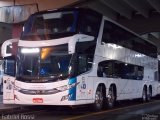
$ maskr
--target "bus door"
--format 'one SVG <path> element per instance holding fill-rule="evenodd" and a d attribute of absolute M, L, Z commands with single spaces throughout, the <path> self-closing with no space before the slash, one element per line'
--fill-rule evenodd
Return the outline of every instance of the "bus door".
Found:
<path fill-rule="evenodd" d="M 78 74 L 80 74 L 79 78 L 78 76 L 78 81 L 76 81 L 80 83 L 78 85 L 79 92 L 78 96 L 80 96 L 77 98 L 82 99 L 91 99 L 92 97 L 91 91 L 93 88 L 93 82 L 90 76 L 90 74 L 89 74 L 92 68 L 93 62 L 93 56 L 86 54 L 79 54 L 78 59 L 79 63 L 78 61 L 79 65 L 78 63 Z"/>

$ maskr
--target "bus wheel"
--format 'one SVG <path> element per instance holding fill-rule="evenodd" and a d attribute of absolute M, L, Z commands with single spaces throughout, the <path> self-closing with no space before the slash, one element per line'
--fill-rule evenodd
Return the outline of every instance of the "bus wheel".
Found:
<path fill-rule="evenodd" d="M 145 87 L 143 88 L 142 97 L 142 102 L 147 102 L 147 88 Z"/>
<path fill-rule="evenodd" d="M 115 89 L 112 85 L 109 89 L 108 95 L 107 98 L 108 106 L 109 108 L 113 108 L 115 104 L 116 100 L 116 94 Z"/>
<path fill-rule="evenodd" d="M 150 101 L 152 96 L 152 89 L 150 85 L 147 98 L 147 101 Z"/>
<path fill-rule="evenodd" d="M 102 109 L 103 108 L 104 98 L 102 90 L 102 86 L 99 86 L 96 91 L 95 96 L 95 101 L 92 108 L 91 107 L 92 111 L 94 107 L 94 111 L 98 111 Z"/>

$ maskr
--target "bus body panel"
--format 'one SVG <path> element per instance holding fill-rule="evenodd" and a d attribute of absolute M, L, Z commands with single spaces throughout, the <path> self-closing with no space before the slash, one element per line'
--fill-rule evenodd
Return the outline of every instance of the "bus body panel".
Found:
<path fill-rule="evenodd" d="M 9 75 L 4 75 L 3 78 L 3 92 L 4 90 L 3 95 L 3 103 L 6 104 L 14 104 L 15 103 L 14 98 L 14 87 L 15 77 L 7 76 Z"/>
<path fill-rule="evenodd" d="M 38 83 L 40 84 L 34 83 L 28 83 L 20 82 L 16 80 L 15 81 L 13 77 L 8 77 L 4 76 L 4 81 L 7 80 L 8 80 L 8 82 L 6 83 L 4 83 L 4 87 L 5 91 L 3 101 L 4 104 L 20 104 L 37 105 L 79 105 L 84 104 L 93 103 L 93 99 L 91 99 L 87 100 L 85 95 L 83 100 L 83 91 L 81 91 L 82 93 L 81 95 L 77 95 L 80 93 L 78 91 L 77 93 L 76 100 L 70 100 L 67 98 L 63 100 L 62 99 L 63 97 L 68 95 L 69 94 L 69 90 L 66 90 L 62 92 L 58 92 L 54 94 L 42 95 L 30 95 L 24 94 L 18 91 L 23 89 L 28 90 L 44 90 L 53 89 L 53 85 L 55 89 L 61 86 L 68 85 L 68 81 L 70 80 L 65 80 L 57 82 L 51 83 L 43 83 L 45 84 Z M 85 84 L 80 84 L 75 87 L 81 87 Z M 8 91 L 8 87 L 11 87 L 10 91 Z M 12 85 L 12 87 L 7 85 L 9 84 L 7 83 L 10 82 L 10 84 L 8 85 Z M 78 96 L 79 96 L 81 97 L 79 99 Z M 87 92 L 86 93 L 87 95 Z"/>

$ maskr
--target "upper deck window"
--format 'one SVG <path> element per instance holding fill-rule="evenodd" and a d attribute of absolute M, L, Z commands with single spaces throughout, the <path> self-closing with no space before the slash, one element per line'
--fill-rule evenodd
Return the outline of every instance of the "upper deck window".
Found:
<path fill-rule="evenodd" d="M 117 45 L 122 46 L 126 48 L 130 49 L 143 54 L 154 58 L 157 58 L 157 47 L 149 42 L 136 35 L 129 31 L 128 31 L 121 27 L 111 22 L 106 20 L 104 24 L 104 27 L 102 39 L 102 44 L 112 43 Z"/>
<path fill-rule="evenodd" d="M 52 39 L 58 37 L 58 36 L 63 34 L 64 36 L 76 32 L 76 26 L 77 16 L 77 12 L 75 11 L 65 11 L 63 12 L 59 12 L 49 13 L 39 14 L 31 16 L 26 24 L 25 24 L 22 36 L 21 37 L 22 40 L 47 40 Z"/>
<path fill-rule="evenodd" d="M 74 35 L 75 34 L 83 34 L 90 35 L 96 37 L 98 36 L 100 25 L 101 25 L 102 15 L 91 10 L 81 9 L 73 9 L 69 10 L 65 10 L 51 11 L 34 14 L 29 18 L 24 27 L 23 30 L 21 37 L 21 40 L 29 40 L 34 41 L 45 40 L 49 40 L 58 38 L 62 38 Z"/>
<path fill-rule="evenodd" d="M 92 36 L 97 37 L 99 32 L 100 27 L 102 18 L 102 15 L 92 11 L 82 11 L 79 15 L 79 32 L 83 34 L 91 35 Z"/>

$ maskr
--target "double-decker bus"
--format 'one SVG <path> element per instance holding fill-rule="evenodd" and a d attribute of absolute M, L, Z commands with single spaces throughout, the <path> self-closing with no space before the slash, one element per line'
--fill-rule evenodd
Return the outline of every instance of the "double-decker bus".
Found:
<path fill-rule="evenodd" d="M 6 95 L 3 100 L 4 104 L 19 104 L 42 105 L 66 105 L 70 106 L 79 105 L 91 104 L 95 110 L 99 110 L 106 106 L 113 107 L 117 100 L 121 100 L 141 98 L 145 102 L 150 100 L 152 96 L 157 95 L 159 86 L 158 79 L 158 66 L 157 49 L 155 45 L 143 39 L 136 34 L 99 13 L 90 9 L 84 8 L 69 8 L 65 9 L 61 9 L 50 11 L 45 11 L 36 13 L 30 16 L 23 28 L 23 31 L 18 42 L 18 51 L 16 56 L 15 73 L 13 76 L 9 75 L 5 75 L 3 79 L 5 84 L 4 92 L 7 91 L 11 95 Z"/>

